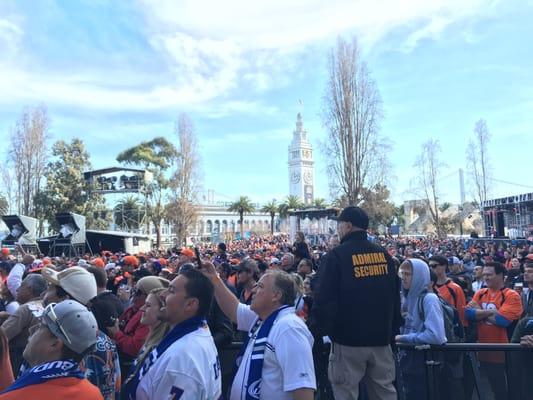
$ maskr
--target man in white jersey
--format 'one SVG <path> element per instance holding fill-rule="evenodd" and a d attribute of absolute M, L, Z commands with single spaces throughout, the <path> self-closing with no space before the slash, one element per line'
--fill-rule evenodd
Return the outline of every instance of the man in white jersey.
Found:
<path fill-rule="evenodd" d="M 209 280 L 197 270 L 187 270 L 176 277 L 161 295 L 165 305 L 161 310 L 161 318 L 170 323 L 171 327 L 170 331 L 152 353 L 148 356 L 139 372 L 139 381 L 134 396 L 129 396 L 140 400 L 150 399 L 155 400 L 216 400 L 221 398 L 221 385 L 220 364 L 217 351 L 211 334 L 205 320 L 209 312 L 213 297 L 213 286 Z"/>
<path fill-rule="evenodd" d="M 274 399 L 279 400 L 291 399 L 302 400 L 313 400 L 316 384 L 312 352 L 313 337 L 304 322 L 295 314 L 294 305 L 296 292 L 293 278 L 284 271 L 276 270 L 267 272 L 258 282 L 252 292 L 252 301 L 250 306 L 240 303 L 218 276 L 212 263 L 204 262 L 201 270 L 213 283 L 215 290 L 215 297 L 221 309 L 237 325 L 238 329 L 249 332 L 237 361 L 238 367 L 231 389 L 230 400 Z"/>

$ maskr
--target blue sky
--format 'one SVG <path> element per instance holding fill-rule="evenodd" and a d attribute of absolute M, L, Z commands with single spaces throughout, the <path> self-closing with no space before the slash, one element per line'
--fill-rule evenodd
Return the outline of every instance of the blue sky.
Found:
<path fill-rule="evenodd" d="M 174 141 L 174 122 L 181 111 L 188 113 L 195 126 L 200 146 L 204 189 L 213 189 L 224 201 L 244 194 L 259 202 L 285 197 L 288 191 L 287 152 L 298 110 L 304 114 L 304 125 L 316 150 L 315 194 L 320 197 L 329 198 L 325 161 L 319 150 L 326 135 L 319 116 L 327 78 L 326 59 L 339 34 L 347 38 L 356 35 L 381 94 L 385 114 L 381 132 L 392 142 L 390 184 L 396 203 L 413 197 L 409 184 L 416 172 L 412 166 L 423 142 L 431 137 L 439 139 L 447 166 L 442 183 L 442 199 L 459 202 L 458 168 L 465 168 L 465 148 L 476 121 L 484 117 L 492 134 L 489 150 L 494 178 L 528 186 L 524 187 L 494 182 L 491 191 L 494 197 L 533 191 L 528 162 L 533 142 L 533 1 L 450 0 L 430 1 L 417 0 L 331 1 L 312 0 L 230 1 L 147 0 L 127 2 L 89 1 L 2 1 L 0 5 L 0 137 L 5 144 L 10 130 L 26 105 L 46 104 L 52 121 L 51 131 L 53 139 L 83 138 L 96 168 L 114 165 L 118 152 L 143 140 L 162 135 Z"/>

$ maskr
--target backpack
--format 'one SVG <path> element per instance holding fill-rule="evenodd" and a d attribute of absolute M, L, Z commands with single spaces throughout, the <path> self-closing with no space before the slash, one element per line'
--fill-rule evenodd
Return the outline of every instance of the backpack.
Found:
<path fill-rule="evenodd" d="M 458 310 L 439 296 L 437 294 L 443 314 L 445 332 L 448 343 L 459 343 L 464 341 L 465 335 L 464 327 L 459 317 Z M 418 300 L 418 307 L 420 320 L 425 322 L 425 313 L 423 306 L 424 299 L 428 292 L 424 290 L 421 294 Z"/>

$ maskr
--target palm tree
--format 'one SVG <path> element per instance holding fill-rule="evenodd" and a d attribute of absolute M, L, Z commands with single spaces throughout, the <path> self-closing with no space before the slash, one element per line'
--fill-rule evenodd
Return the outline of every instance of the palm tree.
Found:
<path fill-rule="evenodd" d="M 227 211 L 234 212 L 239 214 L 240 232 L 241 236 L 241 240 L 244 238 L 243 233 L 243 218 L 244 214 L 249 214 L 255 211 L 255 208 L 250 199 L 246 196 L 241 196 L 237 201 L 231 204 Z"/>
<path fill-rule="evenodd" d="M 316 198 L 315 200 L 314 198 L 313 205 L 314 207 L 320 209 L 324 209 L 327 207 L 327 203 L 325 199 L 321 198 Z"/>
<path fill-rule="evenodd" d="M 284 220 L 288 217 L 289 213 L 290 210 L 294 210 L 303 208 L 304 206 L 303 202 L 302 202 L 298 196 L 292 195 L 288 195 L 285 199 L 278 207 L 278 211 L 280 218 L 280 219 Z"/>
<path fill-rule="evenodd" d="M 296 210 L 301 208 L 305 205 L 304 204 L 298 196 L 294 195 L 290 195 L 286 197 L 285 203 L 286 203 L 289 210 Z"/>
<path fill-rule="evenodd" d="M 131 229 L 138 229 L 142 223 L 142 206 L 137 198 L 133 196 L 128 196 L 118 201 L 114 208 L 114 215 L 115 223 L 119 226 L 128 230 Z"/>
<path fill-rule="evenodd" d="M 271 200 L 273 201 L 268 202 L 262 207 L 261 211 L 270 215 L 271 221 L 271 235 L 275 234 L 274 233 L 274 220 L 275 216 L 278 211 L 278 206 L 276 200 Z"/>

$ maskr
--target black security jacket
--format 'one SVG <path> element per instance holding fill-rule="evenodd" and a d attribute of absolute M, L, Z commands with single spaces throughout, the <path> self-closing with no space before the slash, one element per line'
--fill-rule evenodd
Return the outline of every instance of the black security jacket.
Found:
<path fill-rule="evenodd" d="M 368 241 L 366 231 L 348 233 L 342 240 L 341 244 L 329 251 L 323 258 L 318 273 L 318 281 L 310 321 L 311 328 L 316 337 L 329 336 L 333 342 L 349 346 L 382 346 L 390 344 L 403 321 L 400 312 L 400 284 L 393 261 L 382 247 Z"/>

